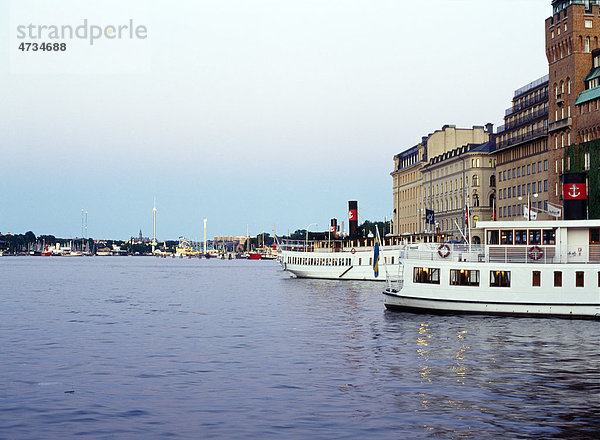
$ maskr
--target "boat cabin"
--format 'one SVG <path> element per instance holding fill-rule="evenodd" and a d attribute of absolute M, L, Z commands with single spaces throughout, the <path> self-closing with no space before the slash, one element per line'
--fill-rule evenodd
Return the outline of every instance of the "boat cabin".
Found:
<path fill-rule="evenodd" d="M 489 261 L 557 263 L 600 263 L 600 220 L 571 220 L 569 221 L 527 221 L 497 222 L 487 221 L 478 223 L 478 227 L 484 228 L 485 232 L 486 256 Z"/>

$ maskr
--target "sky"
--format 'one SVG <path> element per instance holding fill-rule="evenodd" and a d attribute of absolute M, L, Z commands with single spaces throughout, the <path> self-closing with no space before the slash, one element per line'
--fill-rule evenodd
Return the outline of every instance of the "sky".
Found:
<path fill-rule="evenodd" d="M 50 234 L 63 238 L 82 237 L 82 209 L 87 212 L 87 236 L 97 239 L 127 239 L 140 233 L 151 238 L 153 201 L 157 204 L 157 239 L 202 239 L 205 217 L 208 238 L 218 235 L 286 234 L 299 229 L 326 230 L 331 217 L 347 223 L 348 200 L 359 201 L 359 221 L 391 219 L 393 207 L 391 174 L 394 155 L 419 143 L 421 138 L 449 123 L 466 128 L 491 122 L 499 126 L 516 89 L 548 73 L 544 44 L 544 19 L 551 15 L 551 0 L 176 0 L 85 1 L 79 0 L 0 0 L 0 195 L 0 232 Z M 18 50 L 21 43 L 66 42 L 66 50 L 51 52 Z M 75 27 L 87 25 L 85 37 L 51 34 L 49 28 Z M 125 29 L 118 39 L 113 32 L 122 24 L 141 31 L 138 36 Z M 20 38 L 19 29 L 32 24 L 36 33 Z M 91 26 L 97 26 L 103 35 L 90 42 Z"/>

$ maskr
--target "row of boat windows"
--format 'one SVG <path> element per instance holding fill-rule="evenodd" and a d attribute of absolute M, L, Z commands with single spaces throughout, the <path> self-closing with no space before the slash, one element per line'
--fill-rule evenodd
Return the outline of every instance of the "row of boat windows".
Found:
<path fill-rule="evenodd" d="M 304 265 L 317 266 L 351 266 L 352 264 L 351 258 L 327 258 L 305 257 L 287 257 L 287 263 L 290 264 Z M 358 264 L 360 267 L 363 263 L 363 259 L 359 257 Z M 373 259 L 369 258 L 368 266 L 373 264 Z M 390 264 L 394 264 L 394 258 L 392 255 Z M 383 261 L 387 264 L 387 257 L 384 257 Z M 365 263 L 366 265 L 366 258 Z"/>
<path fill-rule="evenodd" d="M 518 230 L 509 229 L 507 230 L 504 229 L 500 230 L 487 230 L 487 245 L 541 245 L 555 245 L 556 235 L 554 230 L 550 229 L 546 229 L 542 230 L 538 229 Z"/>
<path fill-rule="evenodd" d="M 494 245 L 556 245 L 556 235 L 554 230 L 550 229 L 533 229 L 523 230 L 504 229 L 500 230 L 487 230 L 487 245 Z M 589 244 L 600 244 L 600 228 L 590 228 L 589 233 Z"/>
<path fill-rule="evenodd" d="M 449 284 L 453 286 L 480 286 L 480 270 L 475 270 L 451 269 L 450 274 Z M 413 273 L 413 282 L 423 284 L 440 284 L 440 268 L 415 267 Z M 511 271 L 494 271 L 490 271 L 489 284 L 490 287 L 511 287 Z M 582 271 L 575 271 L 575 287 L 585 287 L 585 273 Z M 554 287 L 563 287 L 563 281 L 562 271 L 553 271 L 553 283 Z M 532 287 L 541 287 L 542 278 L 541 271 L 532 271 Z M 598 287 L 600 287 L 600 270 L 598 273 Z"/>

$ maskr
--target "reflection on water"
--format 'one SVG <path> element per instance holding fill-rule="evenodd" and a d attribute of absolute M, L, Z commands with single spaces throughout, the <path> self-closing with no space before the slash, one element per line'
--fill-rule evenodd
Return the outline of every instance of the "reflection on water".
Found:
<path fill-rule="evenodd" d="M 598 323 L 584 321 L 420 315 L 385 311 L 380 292 L 382 284 L 290 279 L 271 262 L 184 260 L 157 260 L 149 258 L 93 259 L 4 258 L 0 260 L 1 293 L 0 328 L 2 339 L 0 438 L 104 438 L 438 438 L 461 439 L 536 438 L 593 438 L 600 429 L 600 343 Z"/>

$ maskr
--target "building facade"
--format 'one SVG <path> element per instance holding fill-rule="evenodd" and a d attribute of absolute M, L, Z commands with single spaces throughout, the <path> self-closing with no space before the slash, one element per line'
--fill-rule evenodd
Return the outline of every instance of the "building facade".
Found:
<path fill-rule="evenodd" d="M 541 218 L 547 218 L 550 184 L 548 176 L 551 162 L 551 157 L 548 147 L 548 76 L 545 76 L 515 91 L 511 108 L 505 110 L 504 125 L 499 127 L 496 137 L 496 161 L 497 185 L 496 214 L 498 219 L 507 220 L 522 220 L 528 202 Z"/>
<path fill-rule="evenodd" d="M 428 235 L 425 226 L 425 202 L 424 177 L 421 169 L 428 164 L 428 157 L 438 157 L 464 146 L 471 144 L 483 144 L 489 140 L 489 135 L 492 130 L 492 125 L 488 124 L 487 129 L 482 126 L 475 126 L 470 129 L 457 128 L 453 125 L 447 125 L 423 138 L 420 143 L 394 156 L 394 170 L 391 174 L 393 181 L 394 208 L 393 215 L 393 234 L 404 236 L 411 240 L 419 240 Z"/>
<path fill-rule="evenodd" d="M 481 230 L 477 229 L 477 221 L 482 220 L 491 220 L 493 216 L 493 207 L 495 203 L 495 190 L 496 186 L 495 171 L 495 159 L 492 154 L 495 146 L 493 140 L 482 144 L 470 144 L 456 148 L 437 156 L 431 158 L 421 171 L 423 176 L 423 189 L 425 196 L 425 208 L 434 212 L 434 224 L 425 222 L 422 226 L 425 230 L 426 241 L 469 241 L 478 245 L 483 238 Z"/>
<path fill-rule="evenodd" d="M 592 51 L 592 60 L 589 72 L 584 80 L 585 88 L 578 96 L 575 102 L 576 112 L 578 121 L 577 128 L 577 138 L 582 142 L 588 142 L 600 138 L 600 48 Z"/>
<path fill-rule="evenodd" d="M 548 175 L 550 188 L 549 200 L 556 205 L 562 204 L 562 191 L 561 176 L 565 169 L 564 158 L 564 151 L 567 146 L 591 140 L 598 135 L 598 130 L 588 130 L 598 124 L 598 113 L 585 112 L 595 100 L 592 93 L 585 93 L 588 76 L 593 65 L 592 52 L 599 48 L 600 28 L 600 0 L 552 0 L 553 15 L 545 21 L 546 53 L 549 64 L 549 107 L 548 146 L 551 153 L 551 164 Z"/>

